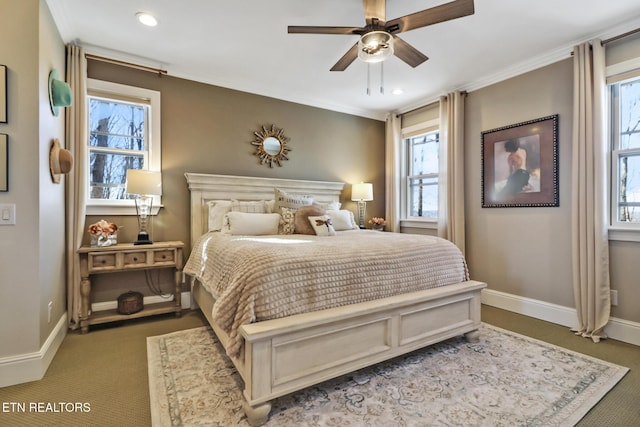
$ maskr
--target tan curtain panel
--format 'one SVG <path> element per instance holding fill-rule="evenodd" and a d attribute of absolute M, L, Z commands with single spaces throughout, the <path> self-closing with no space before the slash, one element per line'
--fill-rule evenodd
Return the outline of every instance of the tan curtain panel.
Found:
<path fill-rule="evenodd" d="M 72 106 L 66 109 L 66 148 L 73 153 L 75 164 L 65 180 L 66 190 L 66 220 L 67 304 L 69 328 L 74 329 L 79 327 L 81 305 L 79 259 L 76 251 L 81 246 L 85 227 L 87 173 L 85 164 L 87 127 L 86 118 L 86 95 L 87 65 L 85 55 L 82 48 L 70 43 L 67 47 L 67 71 L 66 80 L 71 87 L 73 94 Z"/>
<path fill-rule="evenodd" d="M 441 97 L 440 102 L 439 180 L 438 191 L 439 196 L 438 235 L 456 244 L 461 251 L 465 254 L 465 244 L 464 169 L 464 94 L 458 91 Z"/>
<path fill-rule="evenodd" d="M 401 185 L 401 146 L 402 142 L 401 133 L 401 118 L 394 113 L 390 113 L 387 117 L 386 124 L 385 149 L 385 216 L 388 230 L 392 232 L 400 232 L 400 207 Z"/>
<path fill-rule="evenodd" d="M 574 98 L 573 121 L 572 196 L 572 265 L 574 294 L 577 313 L 578 326 L 572 330 L 577 334 L 591 338 L 596 342 L 605 337 L 604 329 L 610 318 L 610 297 L 608 235 L 607 180 L 606 93 L 605 72 L 605 57 L 604 48 L 599 39 L 592 42 L 582 44 L 574 48 Z"/>

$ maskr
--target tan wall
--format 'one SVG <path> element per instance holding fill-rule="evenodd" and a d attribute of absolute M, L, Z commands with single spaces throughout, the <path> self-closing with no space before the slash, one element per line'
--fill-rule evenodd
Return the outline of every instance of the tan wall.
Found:
<path fill-rule="evenodd" d="M 571 267 L 571 150 L 572 127 L 573 65 L 571 58 L 470 93 L 467 97 L 465 130 L 466 146 L 465 160 L 466 180 L 466 250 L 472 277 L 488 283 L 489 289 L 569 307 L 574 307 Z M 481 208 L 481 132 L 553 114 L 559 114 L 559 166 L 560 206 L 552 208 Z M 612 316 L 635 322 L 640 322 L 640 301 L 636 297 L 637 279 L 640 275 L 640 243 L 610 241 L 611 270 L 611 287 L 619 291 L 619 305 L 612 308 Z M 623 54 L 613 51 L 615 57 L 620 58 L 639 50 L 629 48 L 627 41 Z"/>
<path fill-rule="evenodd" d="M 367 216 L 384 216 L 384 122 L 330 111 L 167 76 L 159 77 L 155 74 L 96 61 L 89 61 L 88 77 L 161 91 L 162 129 L 163 208 L 153 224 L 154 240 L 182 240 L 189 248 L 189 195 L 184 173 L 191 172 L 334 181 L 341 181 L 349 184 L 362 181 L 374 183 L 374 201 L 367 204 Z M 261 126 L 271 124 L 281 128 L 290 139 L 290 160 L 272 169 L 260 164 L 250 143 Z M 96 279 L 96 301 L 111 299 L 130 288 L 145 291 L 144 274 L 119 277 L 117 287 L 105 276 Z M 104 218 L 125 226 L 119 234 L 120 241 L 134 241 L 137 230 L 135 216 Z M 343 207 L 356 211 L 356 204 L 350 200 L 350 185 L 346 185 L 342 197 Z M 87 217 L 88 224 L 102 217 Z"/>

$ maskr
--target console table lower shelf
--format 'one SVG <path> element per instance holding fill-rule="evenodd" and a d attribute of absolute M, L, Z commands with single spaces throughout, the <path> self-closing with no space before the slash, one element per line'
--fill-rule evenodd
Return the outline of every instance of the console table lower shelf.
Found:
<path fill-rule="evenodd" d="M 183 262 L 182 251 L 184 244 L 178 241 L 158 242 L 147 245 L 119 244 L 108 247 L 81 247 L 78 251 L 80 259 L 81 281 L 80 288 L 81 296 L 80 325 L 82 333 L 87 333 L 90 325 L 99 324 L 175 312 L 177 318 L 181 316 L 181 282 Z M 142 310 L 131 314 L 121 314 L 115 309 L 96 312 L 91 312 L 91 276 L 97 274 L 104 274 L 140 270 L 158 269 L 160 268 L 173 268 L 175 272 L 175 285 L 173 291 L 173 300 L 145 305 Z"/>

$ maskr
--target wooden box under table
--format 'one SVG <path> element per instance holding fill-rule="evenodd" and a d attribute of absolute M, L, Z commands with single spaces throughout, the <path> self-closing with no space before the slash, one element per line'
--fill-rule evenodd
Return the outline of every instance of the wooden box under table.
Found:
<path fill-rule="evenodd" d="M 167 242 L 157 242 L 146 245 L 122 244 L 106 247 L 97 247 L 83 246 L 78 251 L 81 273 L 81 305 L 80 324 L 82 333 L 88 332 L 89 325 L 110 322 L 159 314 L 175 312 L 178 317 L 181 313 L 181 290 L 183 259 L 182 251 L 185 243 L 178 241 L 171 241 Z M 174 297 L 173 301 L 147 305 L 144 309 L 132 314 L 121 314 L 116 310 L 109 310 L 92 313 L 90 307 L 91 283 L 90 279 L 91 275 L 131 271 L 136 270 L 157 269 L 160 268 L 175 268 L 175 285 L 173 293 Z"/>

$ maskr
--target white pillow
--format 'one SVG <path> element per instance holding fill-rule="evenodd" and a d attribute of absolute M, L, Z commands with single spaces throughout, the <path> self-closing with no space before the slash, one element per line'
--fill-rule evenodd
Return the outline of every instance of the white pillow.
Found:
<path fill-rule="evenodd" d="M 208 231 L 220 231 L 223 227 L 223 222 L 225 214 L 231 211 L 231 201 L 227 200 L 213 200 L 208 202 L 207 201 L 208 211 Z"/>
<path fill-rule="evenodd" d="M 340 202 L 313 202 L 313 205 L 316 206 L 323 208 L 325 210 L 338 210 L 342 207 Z"/>
<path fill-rule="evenodd" d="M 313 204 L 313 197 L 306 195 L 298 195 L 290 194 L 277 188 L 274 189 L 275 202 L 273 210 L 277 212 L 280 208 L 284 207 L 295 210 L 303 206 L 307 206 Z"/>
<path fill-rule="evenodd" d="M 241 212 L 248 213 L 269 213 L 266 202 L 264 201 L 245 201 L 231 200 L 231 211 Z"/>
<path fill-rule="evenodd" d="M 232 211 L 225 215 L 223 232 L 228 234 L 237 235 L 277 235 L 280 219 L 280 215 L 276 213 L 254 213 L 236 212 Z"/>
<path fill-rule="evenodd" d="M 334 229 L 337 231 L 359 229 L 359 227 L 355 220 L 353 212 L 349 210 L 327 210 L 326 214 L 331 217 Z"/>
<path fill-rule="evenodd" d="M 336 232 L 332 225 L 332 219 L 327 215 L 322 215 L 320 216 L 308 216 L 308 220 L 313 228 L 316 235 L 321 236 L 335 236 Z"/>

